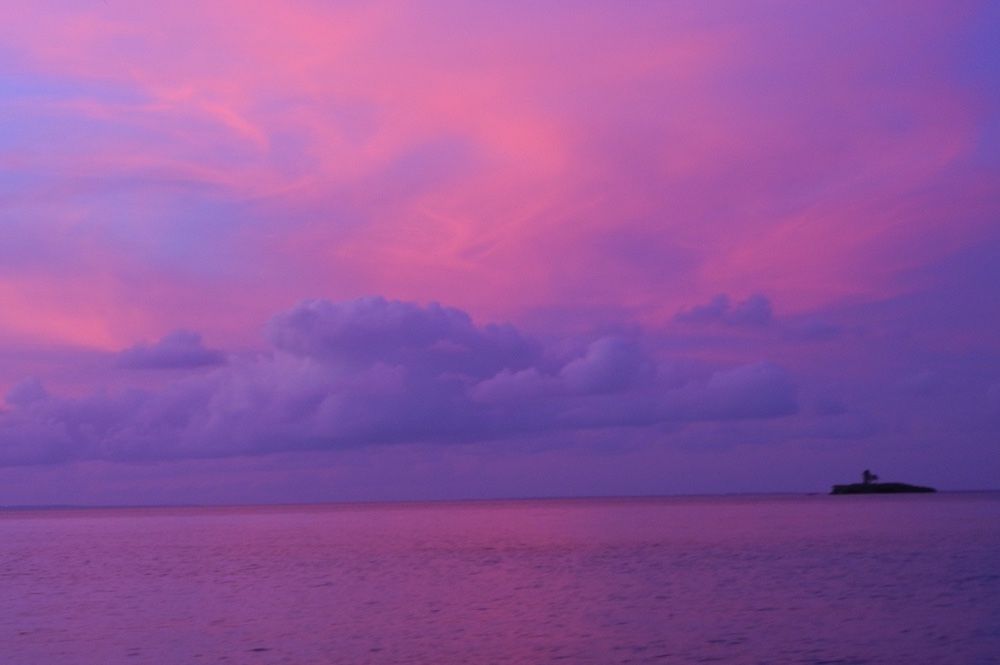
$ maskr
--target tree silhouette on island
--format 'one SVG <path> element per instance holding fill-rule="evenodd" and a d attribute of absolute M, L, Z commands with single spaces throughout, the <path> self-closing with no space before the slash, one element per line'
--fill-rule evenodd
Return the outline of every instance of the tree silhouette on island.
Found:
<path fill-rule="evenodd" d="M 902 493 L 926 493 L 935 492 L 935 488 L 906 484 L 908 483 L 893 482 L 879 483 L 879 476 L 866 468 L 862 474 L 862 482 L 843 485 L 834 485 L 831 491 L 833 495 L 848 494 L 879 494 Z"/>

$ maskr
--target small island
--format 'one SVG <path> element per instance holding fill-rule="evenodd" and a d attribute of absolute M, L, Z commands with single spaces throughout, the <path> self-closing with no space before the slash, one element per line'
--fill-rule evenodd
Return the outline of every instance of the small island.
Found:
<path fill-rule="evenodd" d="M 877 475 L 866 469 L 862 475 L 862 482 L 842 485 L 834 485 L 830 494 L 836 495 L 857 494 L 883 494 L 906 493 L 927 493 L 936 492 L 935 488 L 906 484 L 908 483 L 890 482 L 880 483 Z"/>

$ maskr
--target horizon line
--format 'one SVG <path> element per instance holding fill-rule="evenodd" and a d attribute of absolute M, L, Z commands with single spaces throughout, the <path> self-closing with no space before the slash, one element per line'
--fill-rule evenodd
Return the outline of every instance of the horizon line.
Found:
<path fill-rule="evenodd" d="M 574 501 L 668 499 L 701 498 L 751 497 L 832 496 L 829 491 L 773 491 L 765 492 L 686 493 L 678 494 L 637 494 L 526 496 L 467 497 L 457 498 L 411 499 L 384 499 L 266 502 L 179 503 L 119 504 L 89 504 L 83 503 L 61 504 L 0 504 L 0 511 L 87 510 L 120 509 L 247 508 L 283 508 L 327 506 L 433 504 L 510 502 Z M 940 495 L 1000 493 L 1000 488 L 984 489 L 937 490 L 934 494 Z M 893 494 L 875 494 L 871 495 L 846 495 L 851 496 L 873 496 L 877 497 L 900 496 Z M 930 494 L 919 494 L 926 497 Z"/>

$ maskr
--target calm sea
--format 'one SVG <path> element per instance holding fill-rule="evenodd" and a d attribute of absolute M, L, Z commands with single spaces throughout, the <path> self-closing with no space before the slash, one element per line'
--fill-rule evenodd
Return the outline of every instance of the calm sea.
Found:
<path fill-rule="evenodd" d="M 653 663 L 966 665 L 1000 663 L 1000 493 L 841 497 L 812 496 L 575 500 L 273 507 L 0 511 L 0 662 L 4 665 L 245 663 L 250 664 Z"/>

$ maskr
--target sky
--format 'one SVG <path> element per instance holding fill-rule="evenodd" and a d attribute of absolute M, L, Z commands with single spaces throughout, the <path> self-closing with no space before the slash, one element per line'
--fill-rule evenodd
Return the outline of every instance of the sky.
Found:
<path fill-rule="evenodd" d="M 260 0 L 136 3 L 119 0 L 0 0 L 0 485 L 0 504 L 114 504 L 288 502 L 744 492 L 822 492 L 871 468 L 883 478 L 955 490 L 1000 489 L 1000 30 L 1000 4 L 959 0 L 808 3 L 793 1 L 537 2 Z"/>

